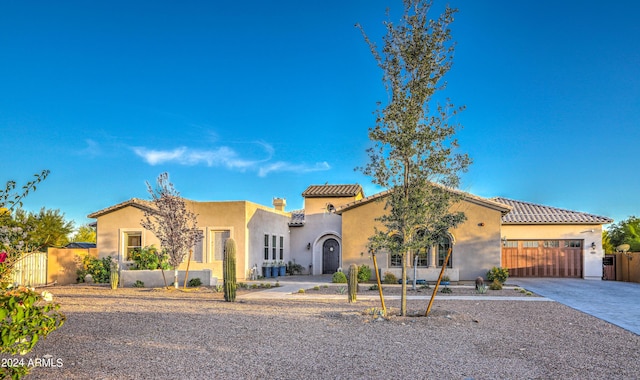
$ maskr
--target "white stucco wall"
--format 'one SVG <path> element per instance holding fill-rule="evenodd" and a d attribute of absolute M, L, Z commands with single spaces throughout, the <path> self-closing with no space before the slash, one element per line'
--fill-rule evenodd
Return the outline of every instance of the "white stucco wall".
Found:
<path fill-rule="evenodd" d="M 301 227 L 290 227 L 291 245 L 291 258 L 296 263 L 302 265 L 307 271 L 312 264 L 312 274 L 317 275 L 322 273 L 322 244 L 329 238 L 335 238 L 340 244 L 342 258 L 341 225 L 342 220 L 341 216 L 331 213 L 320 213 L 305 216 L 305 225 Z"/>

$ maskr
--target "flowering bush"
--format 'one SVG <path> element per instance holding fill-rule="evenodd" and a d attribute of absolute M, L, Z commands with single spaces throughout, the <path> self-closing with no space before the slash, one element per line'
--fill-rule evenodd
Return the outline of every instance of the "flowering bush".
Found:
<path fill-rule="evenodd" d="M 2 338 L 2 344 L 0 348 L 0 353 L 15 355 L 24 355 L 31 351 L 40 338 L 45 338 L 49 333 L 62 326 L 66 318 L 62 313 L 58 312 L 59 304 L 52 302 L 53 298 L 52 294 L 47 291 L 38 294 L 34 288 L 21 287 L 5 290 L 0 290 L 0 331 Z M 19 378 L 29 372 L 29 368 L 25 367 L 11 368 L 0 368 L 0 378 Z"/>
<path fill-rule="evenodd" d="M 26 231 L 16 226 L 10 226 L 10 213 L 17 206 L 21 206 L 23 198 L 31 191 L 36 189 L 36 185 L 47 177 L 49 171 L 45 170 L 40 174 L 36 174 L 35 179 L 23 186 L 21 192 L 14 192 L 16 185 L 15 181 L 8 181 L 4 190 L 0 188 L 0 331 L 2 343 L 0 347 L 0 353 L 14 355 L 18 354 L 24 355 L 33 349 L 39 339 L 44 338 L 53 331 L 62 326 L 66 318 L 59 310 L 59 304 L 53 302 L 53 296 L 47 291 L 40 293 L 36 292 L 34 288 L 21 287 L 13 287 L 12 271 L 15 264 L 30 252 L 36 251 L 39 247 L 28 241 Z M 0 378 L 7 378 L 18 379 L 29 372 L 29 366 L 6 367 L 3 365 L 0 369 Z"/>
<path fill-rule="evenodd" d="M 21 287 L 0 291 L 0 332 L 2 336 L 2 344 L 0 352 L 4 353 L 24 355 L 32 349 L 40 338 L 45 338 L 48 334 L 61 326 L 65 320 L 65 316 L 58 311 L 60 305 L 52 302 L 53 298 L 52 294 L 46 291 L 38 294 L 34 288 Z"/>

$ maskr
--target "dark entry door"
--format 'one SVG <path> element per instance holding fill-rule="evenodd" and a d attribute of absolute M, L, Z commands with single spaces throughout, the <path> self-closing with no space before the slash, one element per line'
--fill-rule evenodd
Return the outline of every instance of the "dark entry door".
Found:
<path fill-rule="evenodd" d="M 332 274 L 336 272 L 339 267 L 340 257 L 340 249 L 338 241 L 334 239 L 327 239 L 323 245 L 323 274 Z"/>

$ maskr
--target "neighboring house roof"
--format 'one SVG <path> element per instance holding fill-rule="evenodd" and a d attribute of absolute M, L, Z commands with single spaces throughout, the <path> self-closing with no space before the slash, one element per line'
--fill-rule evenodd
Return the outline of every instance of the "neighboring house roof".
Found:
<path fill-rule="evenodd" d="M 503 224 L 606 224 L 614 222 L 609 218 L 590 214 L 547 206 L 526 202 L 499 197 L 496 197 L 491 200 L 510 206 L 513 210 L 502 217 Z"/>
<path fill-rule="evenodd" d="M 499 211 L 504 215 L 510 211 L 511 207 L 502 203 L 497 202 L 455 189 L 449 189 L 449 191 L 462 195 L 463 200 Z M 391 190 L 387 190 L 371 196 L 352 202 L 346 204 L 340 207 L 336 211 L 337 214 L 342 214 L 343 212 L 377 200 L 382 198 L 389 194 Z"/>
<path fill-rule="evenodd" d="M 68 244 L 63 248 L 81 248 L 83 249 L 96 248 L 96 243 L 80 242 L 72 242 Z"/>
<path fill-rule="evenodd" d="M 104 215 L 117 210 L 130 206 L 138 208 L 144 211 L 151 211 L 153 210 L 151 202 L 135 198 L 133 198 L 124 202 L 111 206 L 88 215 L 88 218 L 97 218 Z"/>
<path fill-rule="evenodd" d="M 310 185 L 302 194 L 303 197 L 311 198 L 316 197 L 322 197 L 320 198 L 329 197 L 349 197 L 356 196 L 364 191 L 361 186 L 357 184 L 345 185 L 326 185 Z"/>
<path fill-rule="evenodd" d="M 289 224 L 289 226 L 293 227 L 300 226 L 304 226 L 305 222 L 305 218 L 304 209 L 300 209 L 302 210 L 297 210 L 291 211 L 291 218 Z"/>

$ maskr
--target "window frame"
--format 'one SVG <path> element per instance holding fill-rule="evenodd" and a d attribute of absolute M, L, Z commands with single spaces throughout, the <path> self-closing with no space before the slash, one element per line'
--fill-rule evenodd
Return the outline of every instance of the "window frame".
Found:
<path fill-rule="evenodd" d="M 144 235 L 144 229 L 140 228 L 124 228 L 120 230 L 120 240 L 121 238 L 119 254 L 121 262 L 132 263 L 134 262 L 130 258 L 130 249 L 132 250 L 137 248 L 141 249 L 145 246 Z M 140 246 L 129 245 L 129 236 L 140 236 Z"/>
<path fill-rule="evenodd" d="M 224 257 L 224 246 L 226 239 L 233 238 L 233 232 L 231 228 L 227 227 L 216 227 L 214 228 L 209 228 L 208 231 L 209 242 L 208 247 L 209 248 L 208 253 L 209 262 L 218 262 L 223 261 Z M 228 232 L 228 236 L 221 242 L 220 247 L 220 259 L 216 258 L 216 244 L 215 233 L 223 233 Z"/>
<path fill-rule="evenodd" d="M 445 236 L 441 237 L 441 239 L 445 239 L 447 240 L 446 244 L 441 244 L 444 242 L 440 241 L 435 245 L 434 245 L 436 253 L 436 268 L 442 268 L 445 259 L 447 254 L 448 249 L 451 248 L 451 254 L 447 263 L 446 268 L 453 268 L 453 260 L 454 256 L 453 245 L 453 238 L 448 234 Z"/>

